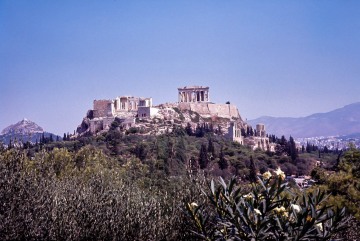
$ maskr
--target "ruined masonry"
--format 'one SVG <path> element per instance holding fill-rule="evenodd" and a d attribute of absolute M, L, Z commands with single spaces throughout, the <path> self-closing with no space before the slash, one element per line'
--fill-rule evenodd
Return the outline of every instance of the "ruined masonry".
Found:
<path fill-rule="evenodd" d="M 128 96 L 121 96 L 108 100 L 93 100 L 93 109 L 88 111 L 87 115 L 81 124 L 77 129 L 77 134 L 88 133 L 95 134 L 99 132 L 106 131 L 110 128 L 111 124 L 116 118 L 120 119 L 122 127 L 126 129 L 136 126 L 136 120 L 151 120 L 155 118 L 166 120 L 171 120 L 174 124 L 174 119 L 179 118 L 178 110 L 189 117 L 181 119 L 181 125 L 186 125 L 191 120 L 192 113 L 197 113 L 203 122 L 207 120 L 216 121 L 220 121 L 223 125 L 225 122 L 226 131 L 225 136 L 229 139 L 237 142 L 243 145 L 247 145 L 254 149 L 259 148 L 265 150 L 274 151 L 274 147 L 266 136 L 265 126 L 261 124 L 256 125 L 256 135 L 248 137 L 242 136 L 241 129 L 248 125 L 242 119 L 236 106 L 229 104 L 218 104 L 210 102 L 210 96 L 209 87 L 199 86 L 185 86 L 178 89 L 178 102 L 171 104 L 162 104 L 158 106 L 153 106 L 152 98 L 148 98 Z M 162 132 L 157 132 L 155 129 L 155 133 L 161 134 Z M 197 123 L 193 123 L 195 126 Z"/>
<path fill-rule="evenodd" d="M 127 128 L 134 126 L 136 117 L 143 118 L 151 118 L 157 114 L 158 109 L 152 106 L 152 98 L 147 98 L 128 96 L 121 96 L 111 100 L 93 100 L 93 109 L 88 111 L 87 117 L 89 120 L 88 126 L 93 134 L 103 130 L 108 130 L 111 124 L 115 119 L 117 117 L 121 119 L 123 125 Z"/>

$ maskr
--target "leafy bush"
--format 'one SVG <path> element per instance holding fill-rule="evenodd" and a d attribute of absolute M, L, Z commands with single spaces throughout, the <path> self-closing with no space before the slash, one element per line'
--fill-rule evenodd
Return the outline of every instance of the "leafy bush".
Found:
<path fill-rule="evenodd" d="M 50 152 L 42 151 L 30 159 L 26 156 L 25 152 L 14 149 L 0 152 L 0 234 L 1 240 L 191 240 L 191 234 L 187 226 L 187 222 L 180 207 L 184 201 L 188 201 L 199 194 L 192 182 L 181 178 L 163 179 L 161 186 L 151 185 L 155 180 L 150 180 L 140 175 L 133 177 L 129 174 L 137 172 L 131 163 L 122 167 L 99 151 L 91 147 L 84 147 L 75 154 L 64 149 L 55 149 Z"/>
<path fill-rule="evenodd" d="M 227 185 L 221 177 L 219 180 L 220 185 L 216 186 L 212 180 L 207 195 L 207 201 L 203 205 L 199 205 L 195 202 L 190 203 L 186 206 L 190 219 L 194 222 L 195 231 L 199 237 L 205 240 L 300 240 L 329 240 L 334 233 L 338 232 L 344 228 L 345 218 L 345 209 L 338 209 L 334 210 L 327 206 L 323 206 L 323 202 L 326 198 L 324 193 L 319 191 L 307 195 L 303 195 L 300 199 L 292 194 L 287 186 L 283 181 L 285 175 L 279 168 L 274 178 L 270 172 L 264 173 L 262 178 L 258 178 L 258 182 L 252 185 L 249 193 L 245 194 L 240 186 L 236 185 L 236 179 L 231 179 Z"/>

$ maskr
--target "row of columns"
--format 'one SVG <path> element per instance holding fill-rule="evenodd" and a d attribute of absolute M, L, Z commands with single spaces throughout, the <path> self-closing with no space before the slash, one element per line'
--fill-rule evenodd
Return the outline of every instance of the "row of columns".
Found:
<path fill-rule="evenodd" d="M 190 90 L 192 91 L 179 91 L 179 95 L 178 102 L 208 102 L 209 100 L 209 91 L 207 90 L 200 90 L 196 91 Z"/>

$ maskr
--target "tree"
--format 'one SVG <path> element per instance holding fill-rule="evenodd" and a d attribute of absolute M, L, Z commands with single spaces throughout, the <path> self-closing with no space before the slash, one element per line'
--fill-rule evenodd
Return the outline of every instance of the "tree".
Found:
<path fill-rule="evenodd" d="M 198 162 L 199 162 L 200 169 L 205 169 L 208 165 L 208 160 L 206 144 L 203 143 L 200 150 Z"/>
<path fill-rule="evenodd" d="M 12 140 L 10 138 L 8 146 L 8 150 L 9 150 L 13 147 Z"/>
<path fill-rule="evenodd" d="M 218 125 L 218 128 L 216 132 L 219 136 L 220 135 L 223 133 L 220 125 Z"/>
<path fill-rule="evenodd" d="M 192 127 L 190 123 L 187 123 L 187 127 L 186 125 L 185 130 L 187 134 L 187 135 L 192 136 L 193 134 L 193 132 Z"/>
<path fill-rule="evenodd" d="M 210 152 L 214 158 L 216 154 L 215 152 L 215 148 L 213 142 L 211 138 L 209 138 L 208 143 L 208 149 L 207 149 L 209 154 Z"/>
<path fill-rule="evenodd" d="M 306 151 L 307 153 L 311 153 L 312 149 L 312 146 L 308 143 L 310 142 L 307 142 L 306 147 Z"/>
<path fill-rule="evenodd" d="M 176 144 L 176 151 L 175 155 L 178 160 L 182 163 L 185 163 L 187 159 L 185 152 L 186 150 L 186 146 L 185 144 L 184 137 L 181 136 L 178 140 Z"/>
<path fill-rule="evenodd" d="M 272 241 L 291 240 L 330 240 L 334 234 L 343 230 L 347 219 L 345 208 L 337 209 L 321 204 L 327 199 L 325 193 L 318 190 L 312 193 L 304 193 L 298 196 L 293 195 L 286 183 L 283 183 L 283 173 L 278 169 L 277 177 L 273 178 L 269 172 L 264 173 L 263 177 L 259 177 L 257 182 L 251 185 L 250 192 L 244 193 L 242 189 L 242 185 L 238 185 L 235 178 L 231 179 L 228 184 L 220 177 L 218 185 L 212 180 L 209 186 L 209 190 L 206 194 L 208 201 L 203 204 L 194 202 L 187 204 L 188 217 L 193 221 L 195 233 L 203 240 L 242 240 L 246 241 L 257 240 L 268 240 Z"/>
<path fill-rule="evenodd" d="M 290 136 L 290 139 L 289 139 L 287 151 L 289 156 L 291 157 L 292 161 L 295 161 L 298 156 L 298 152 L 296 146 L 296 144 L 292 136 Z"/>
<path fill-rule="evenodd" d="M 147 151 L 147 147 L 144 143 L 140 143 L 136 145 L 134 151 L 135 156 L 141 160 L 142 161 L 144 161 L 146 158 L 148 150 Z"/>
<path fill-rule="evenodd" d="M 223 150 L 223 148 L 222 146 L 219 154 L 219 159 L 218 164 L 220 169 L 223 170 L 227 168 L 228 166 L 227 159 L 226 161 L 225 156 Z"/>
<path fill-rule="evenodd" d="M 198 124 L 196 128 L 195 135 L 197 137 L 204 137 L 205 134 L 204 127 L 199 124 Z"/>
<path fill-rule="evenodd" d="M 250 156 L 250 164 L 249 168 L 250 170 L 249 177 L 249 181 L 252 182 L 252 183 L 257 181 L 257 170 L 255 164 L 255 163 L 252 156 Z"/>
<path fill-rule="evenodd" d="M 250 136 L 254 136 L 254 131 L 252 127 L 250 127 L 249 130 L 249 134 Z"/>
<path fill-rule="evenodd" d="M 323 149 L 324 153 L 328 153 L 329 151 L 329 150 L 327 146 L 324 146 L 324 151 Z"/>
<path fill-rule="evenodd" d="M 246 132 L 244 128 L 241 128 L 241 136 L 247 137 L 246 136 Z"/>

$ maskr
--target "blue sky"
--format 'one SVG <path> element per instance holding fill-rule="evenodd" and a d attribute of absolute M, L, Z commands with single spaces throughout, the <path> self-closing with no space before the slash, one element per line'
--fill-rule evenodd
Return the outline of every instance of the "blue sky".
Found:
<path fill-rule="evenodd" d="M 46 130 L 61 135 L 65 132 L 72 132 L 81 122 L 94 99 L 108 99 L 123 95 L 152 97 L 155 104 L 177 101 L 177 87 L 189 85 L 204 85 L 210 87 L 211 101 L 218 103 L 229 101 L 237 106 L 243 118 L 252 119 L 265 115 L 299 117 L 318 112 L 326 112 L 360 100 L 360 1 L 185 1 L 119 1 L 115 0 L 89 1 L 42 1 L 0 0 L 0 130 L 25 117 L 36 122 Z"/>

